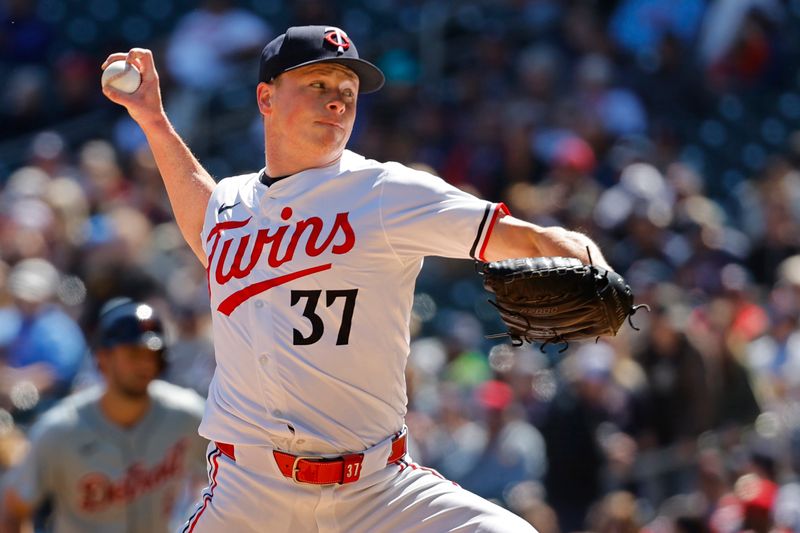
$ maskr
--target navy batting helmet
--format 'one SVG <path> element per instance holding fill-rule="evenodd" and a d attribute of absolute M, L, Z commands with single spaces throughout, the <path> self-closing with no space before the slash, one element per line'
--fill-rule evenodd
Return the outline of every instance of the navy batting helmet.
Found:
<path fill-rule="evenodd" d="M 134 301 L 128 298 L 119 298 L 110 301 L 102 308 L 99 320 L 97 340 L 97 348 L 106 349 L 119 345 L 136 345 L 145 347 L 152 351 L 164 354 L 166 348 L 163 324 L 156 310 L 148 304 Z"/>

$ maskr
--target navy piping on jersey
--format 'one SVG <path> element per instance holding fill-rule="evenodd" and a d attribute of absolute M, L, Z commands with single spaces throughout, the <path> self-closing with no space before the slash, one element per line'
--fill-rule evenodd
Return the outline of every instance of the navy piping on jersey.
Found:
<path fill-rule="evenodd" d="M 474 259 L 480 259 L 476 257 L 476 252 L 477 246 L 482 236 L 484 231 L 484 227 L 489 216 L 492 205 L 491 204 L 487 204 L 484 215 L 479 226 L 478 231 L 472 246 L 470 250 L 470 256 Z"/>

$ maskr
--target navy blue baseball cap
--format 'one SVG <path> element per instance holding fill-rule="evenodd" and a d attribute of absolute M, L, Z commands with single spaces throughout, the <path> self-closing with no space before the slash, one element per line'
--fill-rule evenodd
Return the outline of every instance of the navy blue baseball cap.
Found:
<path fill-rule="evenodd" d="M 156 310 L 148 304 L 137 302 L 127 298 L 118 298 L 107 303 L 101 311 L 99 320 L 97 344 L 103 348 L 108 349 L 118 345 L 135 345 L 142 346 L 154 352 L 163 353 L 165 349 L 164 330 L 163 324 Z"/>
<path fill-rule="evenodd" d="M 259 75 L 259 82 L 270 82 L 283 72 L 317 63 L 337 63 L 349 68 L 359 77 L 359 93 L 370 93 L 379 90 L 385 82 L 385 76 L 379 68 L 371 63 L 360 58 L 354 44 L 343 30 L 332 26 L 300 26 L 288 28 L 285 33 L 272 40 L 262 51 Z"/>

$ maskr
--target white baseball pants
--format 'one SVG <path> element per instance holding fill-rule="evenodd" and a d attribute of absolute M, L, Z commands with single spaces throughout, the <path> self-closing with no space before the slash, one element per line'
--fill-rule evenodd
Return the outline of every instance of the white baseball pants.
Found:
<path fill-rule="evenodd" d="M 478 533 L 537 533 L 531 525 L 516 515 L 463 489 L 432 470 L 414 464 L 408 455 L 401 463 L 369 468 L 366 460 L 361 478 L 351 484 L 318 486 L 298 483 L 283 476 L 275 462 L 270 447 L 236 447 L 234 460 L 221 453 L 215 444 L 211 443 L 208 448 L 209 482 L 194 513 L 180 531 L 184 533 L 441 533 L 449 532 Z"/>

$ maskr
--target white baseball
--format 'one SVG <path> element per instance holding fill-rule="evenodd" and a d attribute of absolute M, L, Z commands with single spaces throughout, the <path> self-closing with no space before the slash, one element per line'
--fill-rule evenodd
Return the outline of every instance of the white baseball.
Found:
<path fill-rule="evenodd" d="M 103 86 L 109 85 L 114 88 L 129 94 L 133 93 L 139 88 L 141 81 L 141 75 L 137 68 L 123 60 L 119 60 L 110 64 L 103 72 L 101 82 Z"/>

